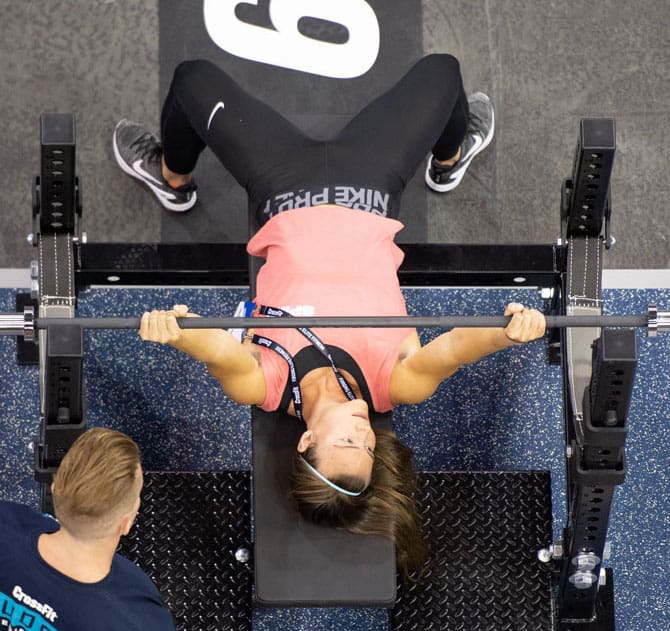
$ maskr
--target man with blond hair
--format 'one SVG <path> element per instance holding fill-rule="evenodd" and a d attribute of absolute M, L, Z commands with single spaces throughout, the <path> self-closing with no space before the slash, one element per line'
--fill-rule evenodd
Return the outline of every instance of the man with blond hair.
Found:
<path fill-rule="evenodd" d="M 138 446 L 125 434 L 108 429 L 96 428 L 87 431 L 76 440 L 64 458 L 54 478 L 52 490 L 56 520 L 19 504 L 0 501 L 0 628 L 42 631 L 174 631 L 174 623 L 155 586 L 141 569 L 116 553 L 120 538 L 128 533 L 139 509 L 143 479 Z"/>

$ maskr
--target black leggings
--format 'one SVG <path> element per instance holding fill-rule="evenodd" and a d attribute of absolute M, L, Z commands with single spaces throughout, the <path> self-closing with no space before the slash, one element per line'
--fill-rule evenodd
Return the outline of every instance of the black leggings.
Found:
<path fill-rule="evenodd" d="M 468 106 L 457 59 L 447 54 L 433 54 L 418 61 L 398 83 L 359 112 L 336 137 L 325 141 L 312 139 L 270 107 L 247 93 L 223 71 L 207 60 L 184 61 L 176 69 L 161 115 L 161 134 L 166 165 L 173 172 L 185 174 L 193 171 L 200 153 L 207 145 L 249 195 L 250 205 L 261 222 L 283 210 L 326 203 L 335 203 L 396 217 L 402 191 L 430 149 L 438 159 L 446 160 L 455 155 L 465 136 L 468 117 Z"/>

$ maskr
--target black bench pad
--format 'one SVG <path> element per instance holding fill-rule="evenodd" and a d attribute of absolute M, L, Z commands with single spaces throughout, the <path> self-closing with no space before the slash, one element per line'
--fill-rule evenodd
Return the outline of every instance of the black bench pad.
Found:
<path fill-rule="evenodd" d="M 381 537 L 355 535 L 342 530 L 315 526 L 301 519 L 288 499 L 288 482 L 291 458 L 304 427 L 303 423 L 288 415 L 252 409 L 252 422 L 255 566 L 255 599 L 259 605 L 297 606 L 391 607 L 396 597 L 395 547 L 391 541 Z M 390 414 L 371 418 L 373 426 L 390 428 Z"/>

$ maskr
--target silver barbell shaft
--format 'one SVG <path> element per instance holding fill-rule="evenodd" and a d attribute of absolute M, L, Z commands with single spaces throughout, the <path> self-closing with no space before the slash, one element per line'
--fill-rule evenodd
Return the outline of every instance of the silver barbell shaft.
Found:
<path fill-rule="evenodd" d="M 321 328 L 442 328 L 505 327 L 509 322 L 510 316 L 390 316 L 346 317 L 330 317 L 254 318 L 222 317 L 206 317 L 178 318 L 179 325 L 185 329 L 222 328 L 295 328 L 300 327 Z M 599 316 L 546 316 L 547 328 L 584 327 L 647 327 L 649 323 L 649 315 L 603 315 Z M 43 318 L 35 318 L 34 325 L 35 329 L 44 329 L 48 326 L 74 325 L 89 329 L 139 329 L 140 317 L 122 318 L 117 317 L 73 318 Z M 23 335 L 25 322 L 23 313 L 0 314 L 0 335 Z M 656 326 L 659 331 L 670 330 L 670 312 L 656 312 Z"/>

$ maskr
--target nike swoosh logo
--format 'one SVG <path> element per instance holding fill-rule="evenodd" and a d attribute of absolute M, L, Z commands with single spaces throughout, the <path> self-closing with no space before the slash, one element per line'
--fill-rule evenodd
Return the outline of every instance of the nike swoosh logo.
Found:
<path fill-rule="evenodd" d="M 475 154 L 483 142 L 483 139 L 479 136 L 473 136 L 475 141 L 466 155 L 461 157 L 459 160 L 462 163 L 467 162 L 469 158 Z"/>
<path fill-rule="evenodd" d="M 132 165 L 133 170 L 144 178 L 152 181 L 158 185 L 163 184 L 141 167 L 142 159 L 137 159 Z"/>
<path fill-rule="evenodd" d="M 223 102 L 219 101 L 213 108 L 208 120 L 207 126 L 207 130 L 209 130 L 213 119 L 215 115 L 219 109 L 224 109 L 225 106 Z"/>
<path fill-rule="evenodd" d="M 159 195 L 168 201 L 176 199 L 175 195 L 163 189 L 165 184 L 159 181 L 141 167 L 142 159 L 135 161 L 132 165 L 132 169 L 141 176 L 150 187 Z M 151 182 L 155 183 L 156 187 L 152 185 Z"/>

